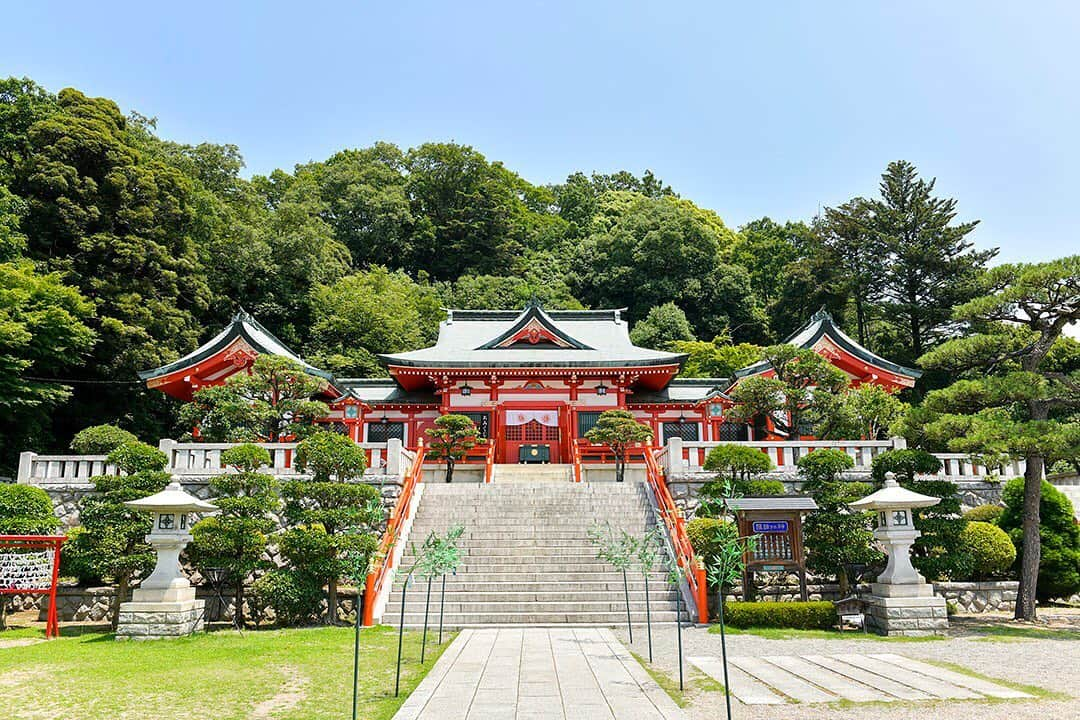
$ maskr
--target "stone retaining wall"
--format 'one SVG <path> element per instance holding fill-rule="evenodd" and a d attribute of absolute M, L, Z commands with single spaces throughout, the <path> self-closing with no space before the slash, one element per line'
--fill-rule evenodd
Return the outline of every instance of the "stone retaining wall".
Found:
<path fill-rule="evenodd" d="M 959 612 L 966 614 L 1000 611 L 1011 611 L 1016 600 L 1019 582 L 1015 581 L 990 581 L 986 582 L 933 582 L 936 595 L 956 605 Z M 796 601 L 801 599 L 797 576 L 789 575 L 781 582 L 757 588 L 756 598 L 760 601 Z M 834 601 L 841 599 L 839 585 L 831 583 L 818 583 L 811 579 L 808 583 L 809 601 L 821 600 Z M 728 601 L 742 600 L 742 587 L 736 586 L 727 596 Z M 855 590 L 860 595 L 869 593 L 869 585 L 860 585 Z M 715 599 L 710 599 L 710 604 L 715 604 Z"/>

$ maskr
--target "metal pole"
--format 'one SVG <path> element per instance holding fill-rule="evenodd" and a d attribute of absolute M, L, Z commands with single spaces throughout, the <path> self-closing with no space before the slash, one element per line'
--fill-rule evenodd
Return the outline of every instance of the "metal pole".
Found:
<path fill-rule="evenodd" d="M 410 578 L 406 577 L 405 581 L 402 586 L 401 608 L 399 626 L 399 636 L 395 685 L 395 697 L 399 696 L 400 680 L 400 673 L 402 653 L 404 622 L 406 599 L 406 592 Z"/>
<path fill-rule="evenodd" d="M 356 617 L 355 621 L 354 640 L 354 662 L 353 685 L 352 720 L 357 720 L 358 694 L 359 645 L 361 621 L 360 599 L 361 597 L 359 588 L 358 587 L 356 601 L 354 602 Z"/>
<path fill-rule="evenodd" d="M 731 709 L 730 686 L 728 675 L 728 668 L 726 650 L 726 637 L 725 626 L 724 603 L 724 595 L 722 585 L 719 606 L 719 614 L 721 633 L 721 641 L 725 696 L 727 715 L 727 720 L 731 720 Z"/>
<path fill-rule="evenodd" d="M 439 622 L 439 635 L 438 643 L 441 647 L 443 640 L 443 621 L 445 597 L 445 593 L 446 575 L 443 573 L 441 581 L 440 609 Z"/>
<path fill-rule="evenodd" d="M 647 630 L 649 657 L 649 662 L 653 663 L 653 649 L 651 627 L 651 608 L 649 594 L 649 585 L 648 572 L 644 572 L 645 589 L 646 612 L 647 618 Z"/>
<path fill-rule="evenodd" d="M 631 617 L 629 596 L 626 569 L 624 568 L 622 572 L 624 584 L 624 593 L 626 604 L 626 609 L 628 628 L 629 640 L 630 644 L 633 644 L 633 637 Z"/>
<path fill-rule="evenodd" d="M 681 588 L 676 585 L 677 593 L 677 606 L 676 617 L 678 648 L 679 674 L 679 686 L 681 692 L 684 687 L 683 658 L 682 627 L 681 619 L 682 603 Z"/>
<path fill-rule="evenodd" d="M 426 656 L 426 645 L 428 625 L 432 579 L 433 578 L 429 575 L 427 579 L 427 584 L 425 608 L 422 645 L 421 664 L 423 664 Z"/>

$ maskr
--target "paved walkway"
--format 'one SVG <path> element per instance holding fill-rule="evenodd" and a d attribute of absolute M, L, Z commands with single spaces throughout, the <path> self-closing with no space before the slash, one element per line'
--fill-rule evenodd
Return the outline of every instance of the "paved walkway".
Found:
<path fill-rule="evenodd" d="M 729 657 L 729 681 L 732 694 L 746 705 L 786 704 L 790 702 L 807 703 L 829 703 L 844 700 L 852 702 L 889 702 L 899 700 L 981 699 L 988 698 L 1011 699 L 1032 697 L 1027 694 L 984 680 L 894 654 L 844 654 L 827 655 Z M 722 666 L 719 657 L 695 656 L 687 660 L 714 679 L 723 682 Z"/>
<path fill-rule="evenodd" d="M 487 628 L 462 631 L 398 712 L 393 720 L 589 720 L 685 720 L 685 715 L 607 628 Z"/>

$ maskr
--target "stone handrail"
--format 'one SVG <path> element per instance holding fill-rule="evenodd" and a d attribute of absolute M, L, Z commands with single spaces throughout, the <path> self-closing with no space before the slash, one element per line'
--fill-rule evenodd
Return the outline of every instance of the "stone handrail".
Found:
<path fill-rule="evenodd" d="M 39 455 L 33 452 L 22 452 L 20 456 L 16 482 L 22 484 L 47 485 L 85 484 L 93 477 L 103 475 L 120 475 L 120 471 L 107 461 L 107 455 Z"/>
<path fill-rule="evenodd" d="M 668 478 L 678 474 L 702 472 L 702 467 L 709 450 L 721 444 L 735 444 L 756 448 L 767 454 L 779 472 L 794 473 L 800 458 L 817 449 L 833 448 L 842 450 L 851 456 L 854 464 L 852 473 L 870 473 L 874 458 L 887 450 L 907 448 L 904 438 L 894 438 L 887 440 L 838 440 L 834 441 L 814 440 L 786 441 L 735 441 L 727 443 L 718 441 L 686 441 L 672 437 L 666 446 L 667 452 L 662 461 Z M 1000 480 L 1024 475 L 1025 464 L 1023 460 L 1013 460 L 998 468 L 975 462 L 970 455 L 962 453 L 933 453 L 942 463 L 942 468 L 937 477 L 952 480 Z"/>

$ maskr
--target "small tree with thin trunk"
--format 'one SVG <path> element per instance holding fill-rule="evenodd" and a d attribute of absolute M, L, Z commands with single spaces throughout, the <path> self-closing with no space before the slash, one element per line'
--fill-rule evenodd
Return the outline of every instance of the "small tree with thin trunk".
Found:
<path fill-rule="evenodd" d="M 424 431 L 429 440 L 427 451 L 429 457 L 445 460 L 446 466 L 445 482 L 450 483 L 452 479 L 455 463 L 464 458 L 468 450 L 477 444 L 478 429 L 472 419 L 464 415 L 456 414 L 445 414 L 436 419 L 433 427 Z"/>
<path fill-rule="evenodd" d="M 617 530 L 606 521 L 602 524 L 593 524 L 588 531 L 588 535 L 591 541 L 597 548 L 597 557 L 607 562 L 621 572 L 623 579 L 629 641 L 633 643 L 633 634 L 627 576 L 627 572 L 632 566 L 637 555 L 639 539 L 622 530 Z"/>
<path fill-rule="evenodd" d="M 286 519 L 295 525 L 283 535 L 283 546 L 298 572 L 309 572 L 326 584 L 328 605 L 327 624 L 337 624 L 337 591 L 339 578 L 348 574 L 350 566 L 349 556 L 371 552 L 377 544 L 374 532 L 383 515 L 381 495 L 371 486 L 358 482 L 366 466 L 366 457 L 363 449 L 344 435 L 321 430 L 297 445 L 295 465 L 302 472 L 309 471 L 312 476 L 310 480 L 297 480 L 286 483 L 283 489 Z"/>
<path fill-rule="evenodd" d="M 1080 408 L 1080 368 L 1066 347 L 1076 343 L 1061 337 L 1065 328 L 1080 320 L 1080 254 L 1045 263 L 1000 265 L 989 270 L 983 279 L 985 295 L 955 308 L 954 320 L 971 324 L 978 333 L 949 341 L 919 358 L 923 367 L 955 373 L 975 371 L 946 388 L 930 393 L 916 419 L 909 413 L 908 426 L 921 426 L 920 433 L 928 444 L 944 445 L 954 452 L 969 452 L 991 463 L 1007 458 L 1021 458 L 1026 461 L 1023 507 L 1021 573 L 1015 609 L 1016 619 L 1035 620 L 1041 547 L 1040 534 L 1040 503 L 1046 459 L 1061 451 L 1076 431 L 1075 411 Z"/>
<path fill-rule="evenodd" d="M 586 433 L 586 437 L 591 443 L 607 445 L 615 455 L 616 481 L 620 482 L 624 480 L 625 467 L 628 451 L 633 445 L 650 441 L 654 435 L 650 427 L 635 420 L 631 412 L 617 409 L 602 412 L 595 426 Z"/>
<path fill-rule="evenodd" d="M 223 451 L 221 457 L 222 464 L 234 470 L 210 479 L 210 488 L 216 495 L 213 502 L 217 505 L 219 512 L 198 522 L 192 530 L 193 540 L 188 552 L 193 565 L 205 574 L 212 569 L 224 570 L 225 578 L 234 585 L 234 623 L 241 629 L 244 625 L 244 586 L 249 575 L 264 564 L 263 557 L 275 522 L 269 515 L 279 507 L 278 480 L 271 475 L 259 472 L 260 468 L 270 465 L 270 455 L 266 449 L 253 444 L 242 444 Z"/>

